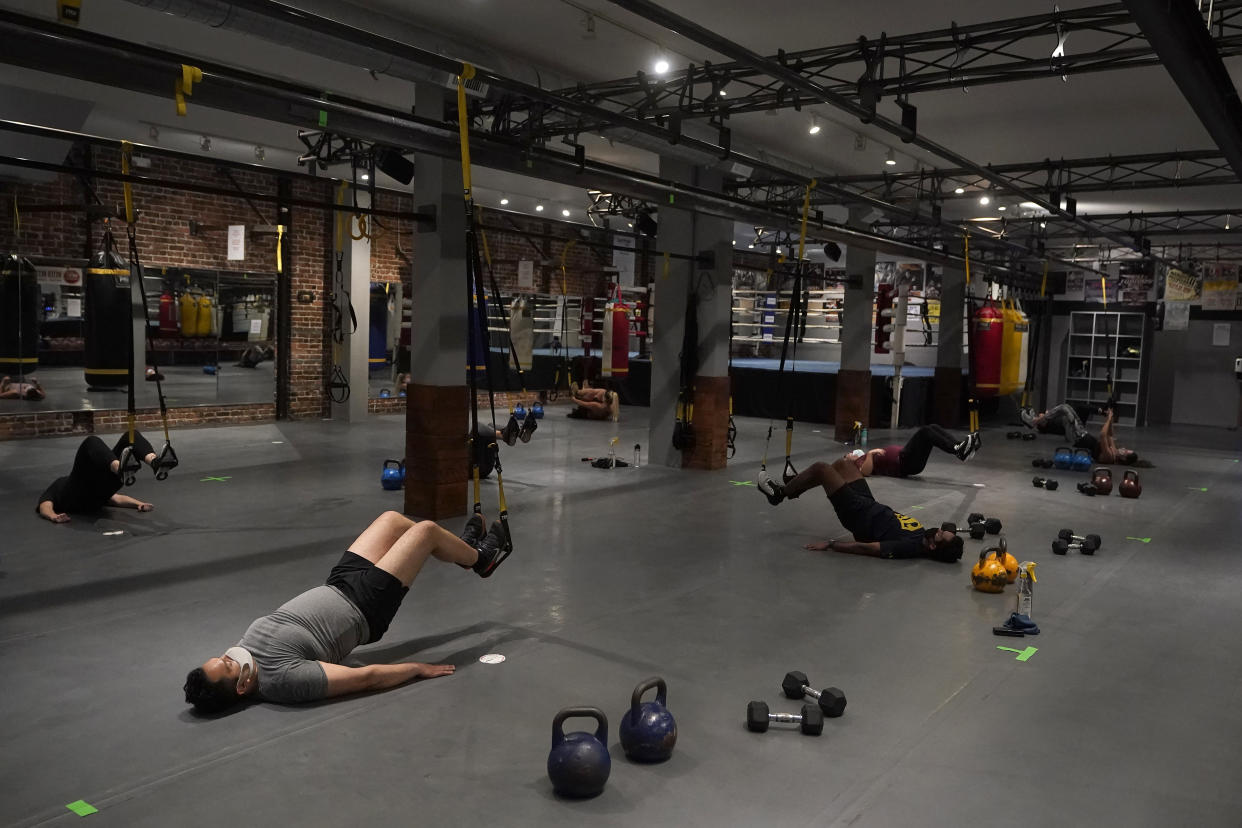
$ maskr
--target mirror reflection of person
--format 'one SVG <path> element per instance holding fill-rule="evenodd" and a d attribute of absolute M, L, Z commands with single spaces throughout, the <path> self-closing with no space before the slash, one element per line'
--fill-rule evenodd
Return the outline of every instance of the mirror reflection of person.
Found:
<path fill-rule="evenodd" d="M 58 478 L 41 494 L 36 508 L 40 516 L 54 523 L 69 523 L 70 514 L 90 514 L 108 506 L 134 509 L 141 512 L 154 510 L 153 504 L 119 493 L 123 483 L 122 467 L 125 463 L 126 455 L 130 454 L 151 466 L 152 470 L 158 472 L 159 466 L 158 458 L 151 445 L 140 432 L 135 431 L 132 445 L 127 432 L 123 433 L 114 447 L 110 450 L 101 438 L 93 435 L 86 437 L 79 446 L 70 475 Z"/>
<path fill-rule="evenodd" d="M 46 398 L 46 393 L 36 377 L 31 376 L 22 380 L 14 381 L 8 376 L 4 376 L 0 381 L 0 399 L 17 399 L 31 401 L 40 401 Z"/>

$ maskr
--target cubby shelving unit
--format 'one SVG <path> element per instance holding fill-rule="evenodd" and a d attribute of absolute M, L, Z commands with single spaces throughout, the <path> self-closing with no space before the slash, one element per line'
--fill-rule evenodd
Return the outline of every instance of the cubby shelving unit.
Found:
<path fill-rule="evenodd" d="M 1143 385 L 1143 356 L 1146 343 L 1146 318 L 1144 314 L 1106 311 L 1083 311 L 1071 313 L 1067 350 L 1065 398 L 1071 404 L 1085 406 L 1093 410 L 1105 404 L 1109 398 L 1109 383 L 1111 379 L 1116 405 L 1116 422 L 1120 425 L 1142 425 L 1145 418 L 1145 401 Z"/>

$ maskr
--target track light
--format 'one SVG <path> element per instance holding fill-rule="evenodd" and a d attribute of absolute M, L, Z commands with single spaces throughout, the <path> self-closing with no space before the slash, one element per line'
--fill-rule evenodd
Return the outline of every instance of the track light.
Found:
<path fill-rule="evenodd" d="M 965 193 L 965 189 L 961 187 L 957 187 L 956 189 L 955 187 L 954 193 L 958 195 L 961 195 Z"/>
<path fill-rule="evenodd" d="M 651 216 L 649 212 L 640 212 L 635 215 L 634 223 L 639 232 L 649 237 L 655 237 L 658 231 L 658 223 Z"/>
<path fill-rule="evenodd" d="M 812 114 L 811 118 L 811 122 L 808 130 L 809 134 L 814 135 L 818 134 L 821 130 L 821 128 L 816 119 Z"/>
<path fill-rule="evenodd" d="M 568 217 L 571 215 L 571 211 L 567 208 L 562 210 L 562 216 L 564 217 Z"/>
<path fill-rule="evenodd" d="M 536 212 L 541 212 L 544 210 L 544 206 L 541 204 L 537 204 L 535 207 Z"/>
<path fill-rule="evenodd" d="M 370 177 L 369 174 L 364 172 L 360 176 L 360 180 L 365 182 L 369 181 Z"/>
<path fill-rule="evenodd" d="M 987 194 L 983 194 L 979 199 L 979 204 L 983 206 L 989 205 L 991 200 Z"/>
<path fill-rule="evenodd" d="M 509 198 L 502 196 L 498 203 L 502 206 L 505 206 L 509 204 Z"/>
<path fill-rule="evenodd" d="M 997 210 L 1002 212 L 1007 210 L 1007 207 L 1004 205 L 998 205 Z"/>
<path fill-rule="evenodd" d="M 886 156 L 885 164 L 889 166 L 895 166 L 897 162 L 896 162 L 894 150 L 890 148 Z"/>

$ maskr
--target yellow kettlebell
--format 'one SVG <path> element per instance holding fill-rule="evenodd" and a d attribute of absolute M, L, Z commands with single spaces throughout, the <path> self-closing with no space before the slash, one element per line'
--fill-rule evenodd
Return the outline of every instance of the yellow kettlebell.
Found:
<path fill-rule="evenodd" d="M 1019 564 L 1015 556 L 1007 552 L 1007 542 L 1003 534 L 999 538 L 999 545 L 996 550 L 997 552 L 997 557 L 1005 568 L 1007 577 L 1007 583 L 1014 583 L 1017 577 L 1019 569 Z"/>
<path fill-rule="evenodd" d="M 999 556 L 1000 552 L 999 548 L 991 548 L 981 552 L 978 562 L 972 567 L 971 578 L 973 586 L 977 590 L 989 593 L 1001 593 L 1008 582 L 1008 574 L 1002 560 Z"/>

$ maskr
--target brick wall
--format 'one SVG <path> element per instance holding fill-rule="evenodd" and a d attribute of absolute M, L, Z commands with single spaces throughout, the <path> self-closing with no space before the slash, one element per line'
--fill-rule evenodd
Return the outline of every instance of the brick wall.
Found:
<path fill-rule="evenodd" d="M 127 412 L 123 410 L 93 411 L 79 411 L 13 414 L 0 415 L 0 440 L 32 437 L 120 433 L 128 425 Z M 169 427 L 180 428 L 195 426 L 225 425 L 273 420 L 275 416 L 274 403 L 256 403 L 213 406 L 174 408 L 169 410 Z M 136 424 L 138 428 L 149 433 L 150 439 L 158 446 L 162 441 L 162 421 L 158 409 L 139 409 L 136 413 Z"/>

